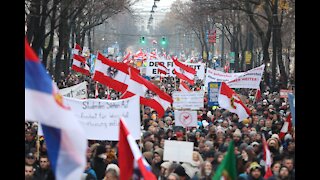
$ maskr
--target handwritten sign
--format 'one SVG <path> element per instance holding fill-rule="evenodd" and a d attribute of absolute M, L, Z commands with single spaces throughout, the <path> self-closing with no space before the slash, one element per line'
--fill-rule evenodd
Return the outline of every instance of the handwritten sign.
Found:
<path fill-rule="evenodd" d="M 87 135 L 87 139 L 96 140 L 105 140 L 118 141 L 119 131 L 119 120 L 122 115 L 127 124 L 133 137 L 136 139 L 140 139 L 140 105 L 138 96 L 133 96 L 133 97 L 121 100 L 110 100 L 92 99 L 82 100 L 69 98 L 65 98 L 65 102 L 71 109 L 80 122 L 84 129 Z"/>
<path fill-rule="evenodd" d="M 174 111 L 175 121 L 175 126 L 181 126 L 185 128 L 188 127 L 197 127 L 197 111 L 180 111 L 176 110 Z"/>
<path fill-rule="evenodd" d="M 184 109 L 197 110 L 203 108 L 204 106 L 203 97 L 204 99 L 204 91 L 183 92 L 182 92 L 176 91 L 172 93 L 173 101 L 173 108 L 176 109 Z"/>
<path fill-rule="evenodd" d="M 168 160 L 169 161 L 188 162 L 192 163 L 192 158 L 194 143 L 192 142 L 177 141 L 171 140 L 165 140 L 164 145 L 164 152 L 163 159 L 164 161 Z"/>
<path fill-rule="evenodd" d="M 60 89 L 59 92 L 62 96 L 73 98 L 82 99 L 86 99 L 88 97 L 87 92 L 87 82 L 85 82 L 87 81 L 83 82 L 79 84 L 66 88 Z"/>

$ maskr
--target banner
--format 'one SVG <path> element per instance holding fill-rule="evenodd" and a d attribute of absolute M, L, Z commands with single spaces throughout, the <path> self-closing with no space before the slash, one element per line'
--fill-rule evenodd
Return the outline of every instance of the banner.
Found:
<path fill-rule="evenodd" d="M 159 75 L 158 70 L 158 64 L 161 63 L 169 70 L 169 73 L 164 77 L 171 76 L 175 77 L 175 76 L 173 72 L 174 68 L 173 60 L 167 60 L 161 59 L 163 60 L 157 59 L 159 60 L 149 60 L 147 61 L 146 70 L 146 75 L 149 76 L 153 77 Z M 185 63 L 181 62 L 184 64 L 195 69 L 197 73 L 196 75 L 198 79 L 199 79 L 203 80 L 205 76 L 205 64 L 203 63 Z"/>
<path fill-rule="evenodd" d="M 67 88 L 60 89 L 59 92 L 62 96 L 73 98 L 80 99 L 86 99 L 88 97 L 87 92 L 87 82 L 85 81 L 81 83 Z"/>
<path fill-rule="evenodd" d="M 198 110 L 204 107 L 204 103 L 203 101 L 204 95 L 204 91 L 183 92 L 176 91 L 174 91 L 173 93 L 172 91 L 173 104 L 173 108 L 176 109 L 183 109 Z"/>
<path fill-rule="evenodd" d="M 122 116 L 130 129 L 132 136 L 136 139 L 140 139 L 141 132 L 140 125 L 140 104 L 138 95 L 133 97 L 121 100 L 109 100 L 93 99 L 81 100 L 69 98 L 65 98 L 65 104 L 70 107 L 80 122 L 86 133 L 87 139 L 94 140 L 103 140 L 118 141 L 119 133 L 119 125 L 120 117 Z"/>
<path fill-rule="evenodd" d="M 244 74 L 243 72 L 239 73 L 227 73 L 220 71 L 209 68 L 207 68 L 207 71 L 204 85 L 207 86 L 209 82 L 225 82 L 230 81 L 237 78 L 238 77 Z"/>
<path fill-rule="evenodd" d="M 264 71 L 265 66 L 263 63 L 263 65 L 245 72 L 244 74 L 233 80 L 226 82 L 229 87 L 232 88 L 246 88 L 259 89 L 262 76 Z"/>
<path fill-rule="evenodd" d="M 197 111 L 180 111 L 176 110 L 174 111 L 175 121 L 175 126 L 181 126 L 185 128 L 188 127 L 197 127 Z"/>
<path fill-rule="evenodd" d="M 193 149 L 194 143 L 192 142 L 178 141 L 170 140 L 165 140 L 164 145 L 163 161 L 169 161 L 186 162 L 190 162 L 191 164 L 192 160 Z"/>
<path fill-rule="evenodd" d="M 208 87 L 208 106 L 217 106 L 219 105 L 218 100 L 219 93 L 221 82 L 209 82 Z"/>

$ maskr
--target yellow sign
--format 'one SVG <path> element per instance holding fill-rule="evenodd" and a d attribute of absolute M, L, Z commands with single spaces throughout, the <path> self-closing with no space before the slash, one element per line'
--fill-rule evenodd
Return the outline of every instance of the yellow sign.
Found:
<path fill-rule="evenodd" d="M 246 51 L 245 54 L 245 58 L 246 64 L 250 64 L 251 62 L 252 55 L 250 51 Z"/>
<path fill-rule="evenodd" d="M 207 54 L 204 50 L 203 53 L 203 59 L 207 60 Z"/>

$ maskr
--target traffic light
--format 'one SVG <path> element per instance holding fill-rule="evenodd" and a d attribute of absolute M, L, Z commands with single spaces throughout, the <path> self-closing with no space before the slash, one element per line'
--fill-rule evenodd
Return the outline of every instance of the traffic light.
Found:
<path fill-rule="evenodd" d="M 166 43 L 166 39 L 163 35 L 161 42 L 162 45 L 165 45 Z"/>
<path fill-rule="evenodd" d="M 140 43 L 145 44 L 145 38 L 146 37 L 142 36 L 140 38 Z"/>

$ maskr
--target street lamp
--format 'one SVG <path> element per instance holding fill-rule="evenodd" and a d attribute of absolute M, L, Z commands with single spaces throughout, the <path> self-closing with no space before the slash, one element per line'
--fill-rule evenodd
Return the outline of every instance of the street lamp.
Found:
<path fill-rule="evenodd" d="M 152 10 L 149 12 L 154 13 L 153 7 Z"/>
<path fill-rule="evenodd" d="M 154 4 L 152 7 L 153 8 L 157 8 L 155 1 Z"/>

